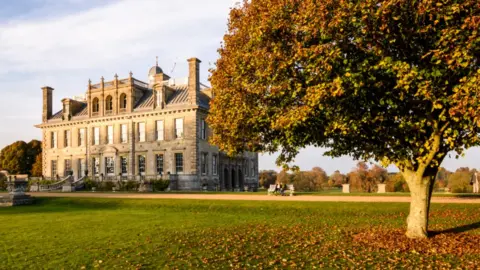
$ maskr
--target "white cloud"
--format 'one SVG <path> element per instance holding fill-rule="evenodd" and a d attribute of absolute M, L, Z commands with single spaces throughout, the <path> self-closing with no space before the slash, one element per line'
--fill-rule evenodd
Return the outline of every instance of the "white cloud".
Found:
<path fill-rule="evenodd" d="M 82 8 L 66 15 L 65 4 L 54 0 L 37 0 L 46 5 L 27 14 L 16 14 L 15 19 L 0 22 L 0 89 L 5 97 L 0 108 L 0 122 L 2 129 L 0 140 L 0 148 L 19 139 L 27 140 L 41 137 L 40 130 L 33 127 L 41 121 L 41 86 L 48 85 L 54 87 L 54 110 L 59 109 L 61 98 L 85 93 L 88 78 L 95 82 L 103 75 L 109 81 L 116 72 L 121 77 L 127 77 L 129 71 L 133 71 L 136 78 L 145 80 L 149 68 L 154 64 L 155 56 L 159 56 L 161 66 L 168 73 L 176 66 L 173 77 L 186 77 L 187 67 L 186 59 L 194 56 L 202 59 L 201 74 L 204 83 L 208 75 L 208 63 L 215 62 L 217 55 L 216 51 L 225 32 L 229 10 L 235 1 L 225 0 L 125 0 L 115 1 L 71 0 L 73 4 L 82 2 Z M 87 6 L 94 3 L 97 7 Z"/>
<path fill-rule="evenodd" d="M 226 28 L 226 20 L 229 9 L 234 1 L 218 0 L 199 1 L 195 0 L 161 1 L 157 0 L 125 0 L 120 2 L 79 13 L 57 18 L 37 18 L 33 21 L 24 20 L 7 22 L 0 26 L 0 73 L 9 72 L 52 72 L 58 70 L 65 70 L 86 69 L 122 58 L 129 58 L 155 50 L 167 54 L 172 51 L 183 58 L 193 56 L 206 46 L 219 45 L 219 31 L 210 27 L 212 23 L 219 23 L 221 28 Z"/>

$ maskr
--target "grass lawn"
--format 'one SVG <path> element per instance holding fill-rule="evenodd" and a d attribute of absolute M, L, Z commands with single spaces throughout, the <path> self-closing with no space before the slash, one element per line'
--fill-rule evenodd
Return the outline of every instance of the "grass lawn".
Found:
<path fill-rule="evenodd" d="M 355 203 L 227 201 L 112 199 L 57 198 L 39 198 L 36 205 L 12 208 L 0 208 L 0 269 L 41 269 L 122 268 L 204 268 L 208 269 L 243 268 L 302 268 L 325 267 L 354 268 L 373 267 L 378 268 L 419 267 L 432 266 L 449 268 L 456 267 L 478 269 L 480 265 L 480 210 L 478 205 L 453 205 L 434 204 L 431 216 L 431 229 L 438 233 L 428 241 L 416 241 L 405 239 L 402 234 L 409 204 L 395 203 Z"/>

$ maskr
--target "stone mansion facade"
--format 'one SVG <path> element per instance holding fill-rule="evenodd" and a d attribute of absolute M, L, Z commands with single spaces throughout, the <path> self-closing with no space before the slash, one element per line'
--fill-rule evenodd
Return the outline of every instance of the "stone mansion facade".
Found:
<path fill-rule="evenodd" d="M 207 141 L 211 133 L 205 120 L 208 114 L 212 90 L 200 83 L 199 73 L 200 59 L 193 58 L 188 60 L 189 66 L 188 78 L 181 79 L 172 79 L 157 65 L 151 68 L 148 74 L 148 83 L 135 79 L 131 72 L 128 78 L 120 80 L 116 74 L 113 81 L 105 81 L 103 76 L 99 84 L 89 82 L 85 97 L 66 98 L 62 100 L 63 109 L 56 113 L 52 112 L 53 87 L 43 87 L 43 106 L 42 123 L 35 127 L 42 129 L 43 143 L 43 175 L 47 178 L 60 178 L 72 172 L 75 180 L 87 176 L 102 180 L 145 180 L 162 178 L 171 180 L 171 189 L 184 190 L 198 190 L 205 188 L 212 190 L 243 190 L 247 187 L 254 190 L 258 187 L 258 154 L 249 152 L 235 157 L 229 157 Z"/>

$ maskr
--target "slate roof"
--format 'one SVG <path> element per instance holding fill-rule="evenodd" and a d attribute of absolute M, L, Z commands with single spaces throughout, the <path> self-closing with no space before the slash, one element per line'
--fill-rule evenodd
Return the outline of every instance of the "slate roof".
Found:
<path fill-rule="evenodd" d="M 166 101 L 166 105 L 176 105 L 189 104 L 189 98 L 188 85 L 179 85 L 177 86 L 169 86 L 173 90 L 173 94 L 169 96 Z M 134 110 L 141 110 L 146 109 L 153 108 L 155 102 L 153 93 L 152 89 L 145 92 L 145 93 L 135 105 Z M 199 105 L 203 107 L 208 109 L 209 107 L 210 98 L 206 94 L 201 92 L 199 98 L 200 103 Z"/>
<path fill-rule="evenodd" d="M 174 90 L 172 95 L 166 101 L 167 105 L 176 105 L 189 104 L 189 98 L 188 85 L 170 86 Z M 134 107 L 134 111 L 139 110 L 141 111 L 153 108 L 155 102 L 153 92 L 152 90 L 146 90 L 140 100 L 136 103 Z M 210 97 L 206 94 L 200 91 L 199 100 L 200 106 L 209 109 Z M 81 110 L 76 113 L 72 118 L 88 116 L 88 107 L 87 103 L 82 102 L 82 106 Z M 50 120 L 62 119 L 63 110 L 60 110 L 51 117 Z"/>
<path fill-rule="evenodd" d="M 62 116 L 63 110 L 60 110 L 60 111 L 54 114 L 50 119 L 51 120 L 62 119 Z"/>
<path fill-rule="evenodd" d="M 153 91 L 149 90 L 144 93 L 144 94 L 136 104 L 135 103 L 134 109 L 139 109 L 152 108 L 154 104 L 154 98 Z"/>
<path fill-rule="evenodd" d="M 174 104 L 188 104 L 189 99 L 188 86 L 184 85 L 185 86 L 181 86 L 175 87 L 176 91 L 175 92 L 167 101 L 167 105 Z M 199 105 L 202 107 L 209 109 L 209 107 L 210 97 L 204 93 L 200 91 L 199 100 Z"/>
<path fill-rule="evenodd" d="M 71 117 L 75 117 L 88 116 L 88 108 L 87 103 L 83 103 L 82 101 L 82 107 L 80 111 L 79 111 Z M 52 116 L 49 120 L 53 120 L 62 119 L 63 110 L 60 110 Z"/>
<path fill-rule="evenodd" d="M 188 85 L 181 85 L 183 86 L 179 86 L 173 87 L 175 90 L 173 94 L 167 99 L 167 105 L 174 104 L 184 104 L 188 103 L 189 98 L 188 91 Z"/>
<path fill-rule="evenodd" d="M 88 116 L 88 105 L 85 103 L 83 103 L 82 108 L 78 113 L 73 116 L 74 117 Z"/>

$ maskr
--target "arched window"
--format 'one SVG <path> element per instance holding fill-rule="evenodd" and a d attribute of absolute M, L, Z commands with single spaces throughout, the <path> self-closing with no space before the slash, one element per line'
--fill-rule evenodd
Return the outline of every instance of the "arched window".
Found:
<path fill-rule="evenodd" d="M 99 100 L 98 98 L 94 98 L 92 102 L 92 111 L 93 113 L 97 113 L 98 115 L 99 109 Z"/>
<path fill-rule="evenodd" d="M 124 93 L 120 95 L 120 110 L 124 112 L 126 110 L 127 106 L 127 98 L 126 93 L 125 95 Z"/>
<path fill-rule="evenodd" d="M 113 109 L 113 100 L 111 96 L 107 96 L 105 103 L 105 107 L 107 112 L 111 112 Z"/>

